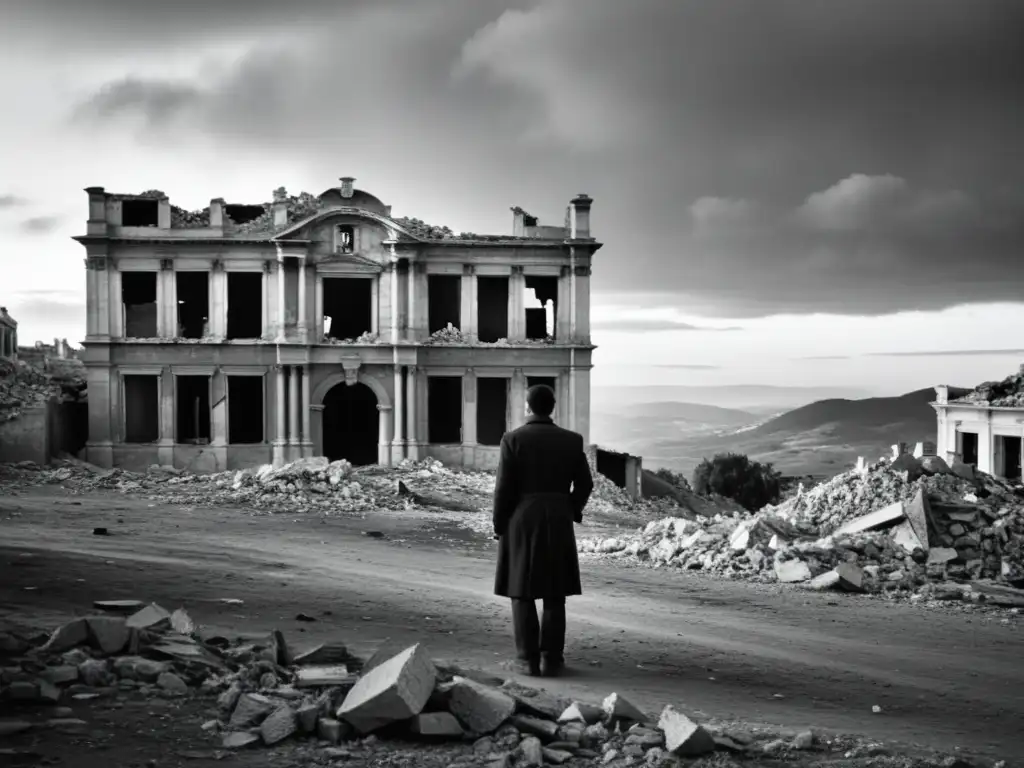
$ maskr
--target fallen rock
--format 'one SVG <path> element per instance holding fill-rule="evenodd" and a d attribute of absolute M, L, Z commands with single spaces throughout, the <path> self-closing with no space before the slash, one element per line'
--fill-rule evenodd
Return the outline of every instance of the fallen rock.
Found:
<path fill-rule="evenodd" d="M 581 702 L 575 701 L 566 708 L 558 718 L 558 722 L 562 723 L 573 722 L 581 722 L 589 725 L 600 722 L 604 716 L 604 711 L 601 707 Z"/>
<path fill-rule="evenodd" d="M 904 506 L 902 502 L 896 502 L 883 508 L 851 520 L 839 528 L 834 534 L 838 536 L 871 530 L 892 525 L 904 518 Z"/>
<path fill-rule="evenodd" d="M 247 693 L 240 696 L 229 721 L 229 727 L 235 730 L 240 730 L 260 724 L 273 710 L 276 704 L 268 698 L 260 694 Z"/>
<path fill-rule="evenodd" d="M 623 697 L 616 693 L 612 693 L 603 701 L 603 709 L 606 721 L 612 725 L 619 722 L 643 722 L 647 721 L 647 717 L 644 713 Z"/>
<path fill-rule="evenodd" d="M 76 647 L 87 643 L 89 639 L 89 627 L 85 618 L 77 618 L 63 625 L 54 631 L 46 643 L 40 650 L 44 653 L 62 653 Z"/>
<path fill-rule="evenodd" d="M 126 614 L 131 615 L 144 607 L 146 603 L 136 600 L 102 600 L 93 602 L 93 607 L 99 610 L 108 611 L 113 613 Z"/>
<path fill-rule="evenodd" d="M 317 734 L 318 738 L 336 744 L 349 736 L 352 732 L 351 728 L 348 724 L 333 718 L 320 717 L 317 723 Z"/>
<path fill-rule="evenodd" d="M 300 731 L 306 733 L 312 733 L 316 731 L 318 721 L 320 712 L 320 706 L 315 702 L 302 705 L 296 711 L 296 715 Z"/>
<path fill-rule="evenodd" d="M 79 672 L 77 666 L 67 665 L 58 665 L 60 666 L 49 667 L 40 673 L 40 677 L 55 685 L 64 685 L 76 682 L 79 676 Z"/>
<path fill-rule="evenodd" d="M 170 627 L 170 622 L 171 614 L 167 611 L 155 603 L 152 603 L 128 617 L 125 623 L 129 628 L 140 629 L 157 629 Z"/>
<path fill-rule="evenodd" d="M 794 559 L 786 561 L 775 561 L 774 568 L 778 581 L 784 583 L 793 583 L 804 582 L 810 580 L 812 576 L 809 566 L 801 560 Z"/>
<path fill-rule="evenodd" d="M 682 713 L 674 709 L 671 705 L 667 705 L 661 714 L 658 725 L 665 735 L 665 747 L 667 751 L 675 755 L 685 757 L 696 757 L 714 752 L 716 747 L 714 739 L 703 727 L 695 723 Z"/>
<path fill-rule="evenodd" d="M 859 592 L 863 591 L 863 570 L 855 564 L 850 562 L 843 562 L 836 566 L 835 571 L 839 578 L 839 585 L 843 590 L 851 592 Z"/>
<path fill-rule="evenodd" d="M 295 686 L 300 688 L 315 687 L 325 687 L 341 685 L 354 682 L 354 677 L 350 674 L 346 665 L 323 666 L 303 667 L 296 670 Z"/>
<path fill-rule="evenodd" d="M 260 741 L 260 735 L 248 732 L 230 732 L 223 735 L 222 740 L 222 747 L 229 749 L 240 749 L 254 744 Z"/>
<path fill-rule="evenodd" d="M 433 712 L 431 713 L 422 713 L 411 719 L 410 726 L 411 732 L 420 736 L 458 738 L 464 735 L 463 729 L 456 717 L 449 712 Z"/>
<path fill-rule="evenodd" d="M 180 695 L 187 693 L 188 687 L 182 678 L 171 672 L 162 672 L 157 678 L 156 683 L 161 689 L 169 693 Z"/>
<path fill-rule="evenodd" d="M 362 676 L 348 693 L 337 712 L 338 718 L 350 723 L 358 732 L 367 733 L 392 722 L 408 719 L 419 713 L 429 698 L 435 686 L 437 677 L 436 669 L 422 645 L 416 644 Z"/>
<path fill-rule="evenodd" d="M 483 685 L 467 678 L 456 677 L 449 696 L 449 709 L 466 727 L 470 731 L 477 734 L 484 734 L 493 732 L 514 713 L 516 706 L 515 699 L 501 691 Z"/>
<path fill-rule="evenodd" d="M 294 656 L 294 664 L 301 666 L 333 666 L 346 664 L 350 658 L 347 648 L 343 643 L 328 643 L 318 645 Z"/>
<path fill-rule="evenodd" d="M 544 762 L 551 764 L 560 765 L 565 763 L 572 759 L 575 755 L 572 751 L 543 747 L 542 754 Z"/>
<path fill-rule="evenodd" d="M 278 708 L 265 718 L 260 727 L 260 735 L 265 744 L 272 745 L 279 743 L 294 734 L 299 729 L 295 711 L 289 706 L 285 705 Z"/>
<path fill-rule="evenodd" d="M 522 758 L 520 765 L 531 768 L 536 768 L 544 765 L 544 756 L 543 747 L 540 740 L 535 736 L 526 736 L 520 744 L 519 748 Z"/>
<path fill-rule="evenodd" d="M 558 724 L 551 721 L 525 715 L 516 714 L 512 716 L 510 721 L 520 732 L 535 735 L 547 741 L 552 741 L 557 736 L 558 730 Z"/>

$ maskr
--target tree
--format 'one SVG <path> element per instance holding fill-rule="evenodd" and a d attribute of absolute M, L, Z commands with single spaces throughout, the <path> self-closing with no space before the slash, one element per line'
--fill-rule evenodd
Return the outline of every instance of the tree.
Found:
<path fill-rule="evenodd" d="M 729 453 L 715 455 L 710 461 L 706 459 L 694 470 L 692 487 L 695 492 L 702 495 L 716 494 L 732 499 L 750 511 L 756 511 L 768 504 L 773 504 L 779 501 L 781 493 L 781 473 L 777 472 L 770 463 L 760 463 L 749 459 L 746 455 Z"/>
<path fill-rule="evenodd" d="M 682 474 L 667 468 L 658 468 L 652 472 L 657 477 L 675 487 L 687 491 L 691 490 L 690 483 Z"/>

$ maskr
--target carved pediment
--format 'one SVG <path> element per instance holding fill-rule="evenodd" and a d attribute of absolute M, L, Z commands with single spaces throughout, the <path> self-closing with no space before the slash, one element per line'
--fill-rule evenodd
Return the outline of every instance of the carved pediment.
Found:
<path fill-rule="evenodd" d="M 337 273 L 378 274 L 383 271 L 383 265 L 367 257 L 354 253 L 352 254 L 331 254 L 320 259 L 317 263 L 317 271 L 323 273 Z"/>

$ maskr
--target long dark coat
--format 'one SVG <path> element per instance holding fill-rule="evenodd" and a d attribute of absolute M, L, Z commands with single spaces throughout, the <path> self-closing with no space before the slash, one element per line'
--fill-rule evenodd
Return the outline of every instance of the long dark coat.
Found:
<path fill-rule="evenodd" d="M 500 537 L 495 582 L 495 595 L 513 598 L 537 599 L 581 594 L 580 572 L 573 523 L 582 521 L 582 512 L 594 487 L 581 435 L 555 425 L 550 418 L 530 416 L 525 425 L 504 435 L 501 441 L 494 499 L 493 521 L 495 534 Z"/>

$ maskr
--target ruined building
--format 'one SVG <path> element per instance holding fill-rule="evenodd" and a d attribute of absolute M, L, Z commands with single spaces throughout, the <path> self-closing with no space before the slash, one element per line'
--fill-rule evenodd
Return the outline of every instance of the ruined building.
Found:
<path fill-rule="evenodd" d="M 957 460 L 976 465 L 979 470 L 996 476 L 1018 481 L 1022 480 L 1022 458 L 1024 454 L 1024 363 L 1017 372 L 1000 381 L 982 383 L 971 391 L 944 385 L 936 387 L 936 400 L 931 404 L 937 415 L 937 454 L 947 460 Z"/>
<path fill-rule="evenodd" d="M 236 205 L 215 198 L 203 211 L 182 211 L 157 190 L 129 196 L 89 187 L 88 234 L 74 238 L 86 248 L 88 319 L 82 358 L 88 370 L 89 414 L 88 460 L 99 465 L 139 469 L 156 463 L 199 471 L 217 471 L 320 455 L 360 464 L 391 463 L 431 456 L 453 465 L 493 468 L 502 433 L 522 423 L 526 387 L 545 382 L 557 390 L 559 423 L 589 436 L 591 345 L 589 316 L 591 259 L 600 245 L 590 235 L 591 198 L 581 194 L 569 203 L 564 226 L 544 226 L 520 208 L 513 208 L 513 235 L 456 234 L 414 219 L 398 218 L 377 197 L 354 188 L 349 177 L 320 195 L 290 196 L 280 188 L 269 205 Z"/>
<path fill-rule="evenodd" d="M 6 307 L 0 307 L 0 358 L 7 358 L 12 360 L 16 360 L 18 355 L 17 332 L 18 323 L 8 314 Z"/>

